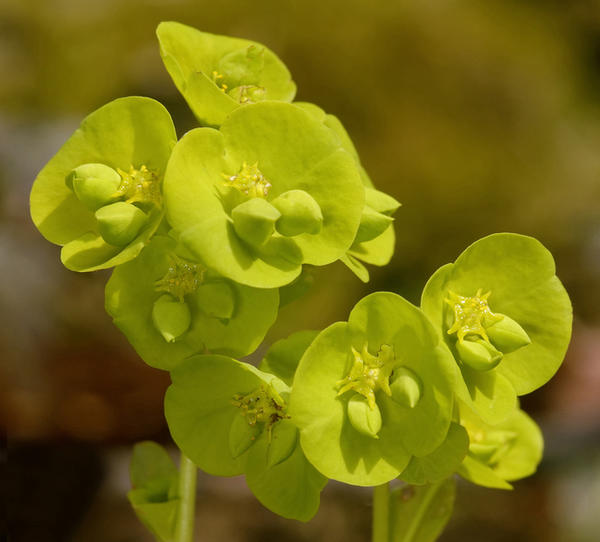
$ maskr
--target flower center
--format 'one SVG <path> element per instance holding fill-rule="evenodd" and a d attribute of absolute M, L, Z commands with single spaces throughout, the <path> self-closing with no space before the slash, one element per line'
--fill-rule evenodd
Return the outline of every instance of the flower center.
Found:
<path fill-rule="evenodd" d="M 261 384 L 259 388 L 245 395 L 241 394 L 234 395 L 232 399 L 232 404 L 240 409 L 242 414 L 246 419 L 249 425 L 253 426 L 258 422 L 262 422 L 267 423 L 270 431 L 271 426 L 280 420 L 289 417 L 285 412 L 286 408 L 286 403 L 273 387 L 272 385 Z"/>
<path fill-rule="evenodd" d="M 256 197 L 265 198 L 268 194 L 271 187 L 271 184 L 258 169 L 258 163 L 248 165 L 245 161 L 237 174 L 231 176 L 224 174 L 225 182 L 225 186 L 229 186 L 238 190 L 242 193 L 251 197 Z"/>
<path fill-rule="evenodd" d="M 490 341 L 486 332 L 486 328 L 502 319 L 502 316 L 494 314 L 490 309 L 488 302 L 491 292 L 482 295 L 480 288 L 475 296 L 469 297 L 461 296 L 449 291 L 449 298 L 444 300 L 454 310 L 454 321 L 452 326 L 448 329 L 447 333 L 450 334 L 456 333 L 458 340 L 462 343 L 464 339 L 467 335 L 475 335 L 488 342 Z"/>
<path fill-rule="evenodd" d="M 397 364 L 392 347 L 384 344 L 380 347 L 379 351 L 375 357 L 369 353 L 366 345 L 364 345 L 360 353 L 352 347 L 352 353 L 354 357 L 352 366 L 346 377 L 335 384 L 338 389 L 337 395 L 339 396 L 348 391 L 354 391 L 365 397 L 371 409 L 375 409 L 375 392 L 380 389 L 389 396 L 391 396 L 391 392 L 389 380 L 394 369 Z"/>
<path fill-rule="evenodd" d="M 165 292 L 182 301 L 186 295 L 192 293 L 197 290 L 202 283 L 205 270 L 201 265 L 187 261 L 174 254 L 169 254 L 170 261 L 168 269 L 164 276 L 155 282 L 155 290 L 159 292 Z"/>
<path fill-rule="evenodd" d="M 127 203 L 144 203 L 153 204 L 160 208 L 162 202 L 162 198 L 159 179 L 158 172 L 149 169 L 143 164 L 138 170 L 131 165 L 128 173 L 118 168 L 117 170 L 121 177 L 121 183 L 116 194 L 120 197 L 125 197 Z"/>

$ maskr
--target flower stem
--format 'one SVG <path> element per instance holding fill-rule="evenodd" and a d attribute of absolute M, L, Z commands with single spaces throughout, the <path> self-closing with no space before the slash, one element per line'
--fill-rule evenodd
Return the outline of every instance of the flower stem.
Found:
<path fill-rule="evenodd" d="M 176 527 L 175 542 L 193 542 L 194 536 L 195 505 L 197 474 L 197 467 L 188 457 L 181 453 L 180 467 L 179 488 L 180 504 Z"/>
<path fill-rule="evenodd" d="M 389 542 L 389 521 L 390 499 L 390 488 L 388 483 L 377 486 L 375 486 L 373 490 L 373 512 L 372 535 L 372 542 Z"/>

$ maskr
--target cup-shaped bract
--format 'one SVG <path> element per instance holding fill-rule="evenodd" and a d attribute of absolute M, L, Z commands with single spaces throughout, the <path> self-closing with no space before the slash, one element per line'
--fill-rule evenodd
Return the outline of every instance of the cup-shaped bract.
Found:
<path fill-rule="evenodd" d="M 174 83 L 199 121 L 204 125 L 219 126 L 228 114 L 242 105 L 267 100 L 291 102 L 296 92 L 296 87 L 287 68 L 273 52 L 261 44 L 243 39 L 206 33 L 177 22 L 162 22 L 156 29 L 163 61 Z"/>
<path fill-rule="evenodd" d="M 572 310 L 568 295 L 555 273 L 555 265 L 551 254 L 536 239 L 518 234 L 502 233 L 490 235 L 476 242 L 466 249 L 454 263 L 443 266 L 428 281 L 422 296 L 422 308 L 455 356 L 463 378 L 458 380 L 456 391 L 458 397 L 476 411 L 486 422 L 494 424 L 506 418 L 517 405 L 516 396 L 526 394 L 540 387 L 552 377 L 562 362 L 570 339 L 572 320 Z"/>
<path fill-rule="evenodd" d="M 170 115 L 161 104 L 152 99 L 140 97 L 128 97 L 112 101 L 89 115 L 80 126 L 37 176 L 32 189 L 30 203 L 32 220 L 44 236 L 51 242 L 62 246 L 61 259 L 66 268 L 76 271 L 90 271 L 112 267 L 135 258 L 158 227 L 164 215 L 162 208 L 161 183 L 171 151 L 176 141 L 175 131 Z"/>
<path fill-rule="evenodd" d="M 396 294 L 380 292 L 365 297 L 353 309 L 347 322 L 337 322 L 321 332 L 304 353 L 294 377 L 289 412 L 300 429 L 303 450 L 313 465 L 327 477 L 355 485 L 370 486 L 384 483 L 398 476 L 404 469 L 412 456 L 426 456 L 444 441 L 451 421 L 453 402 L 452 390 L 456 369 L 448 348 L 440 347 L 438 335 L 421 311 Z M 391 385 L 399 375 L 418 380 L 419 398 L 409 405 L 402 393 L 395 398 Z M 348 414 L 349 402 L 357 396 L 365 398 L 367 408 L 378 409 L 381 416 L 381 428 L 375 433 L 378 427 L 377 414 L 367 417 L 365 412 Z M 356 415 L 364 414 L 365 424 Z"/>
<path fill-rule="evenodd" d="M 171 372 L 172 384 L 165 394 L 165 414 L 173 439 L 181 450 L 203 470 L 210 474 L 222 476 L 232 476 L 244 473 L 249 487 L 264 506 L 284 517 L 306 521 L 315 514 L 319 506 L 320 492 L 327 481 L 306 459 L 300 446 L 294 419 L 288 413 L 289 387 L 275 376 L 263 372 L 248 364 L 223 356 L 200 356 L 191 357 Z"/>
<path fill-rule="evenodd" d="M 154 367 L 169 370 L 173 368 L 185 358 L 195 353 L 208 351 L 230 355 L 243 356 L 255 350 L 276 318 L 278 307 L 278 293 L 276 289 L 257 289 L 239 284 L 220 276 L 188 258 L 188 254 L 179 252 L 177 242 L 169 236 L 156 235 L 136 259 L 116 268 L 106 286 L 106 310 L 145 362 Z M 186 326 L 186 308 L 190 317 Z"/>
<path fill-rule="evenodd" d="M 321 108 L 313 104 L 305 102 L 295 102 L 295 105 L 303 108 L 330 129 L 338 138 L 342 147 L 354 157 L 366 192 L 365 205 L 357 234 L 350 248 L 341 260 L 354 274 L 364 282 L 369 282 L 369 272 L 363 263 L 379 266 L 384 266 L 391 260 L 395 246 L 395 234 L 392 219 L 393 215 L 400 205 L 394 198 L 375 189 L 373 184 L 362 164 L 355 146 L 343 125 L 337 117 L 327 113 Z M 379 229 L 368 228 L 369 217 Z"/>
<path fill-rule="evenodd" d="M 326 265 L 342 257 L 352 243 L 358 227 L 365 197 L 364 190 L 353 158 L 341 147 L 335 134 L 302 109 L 294 105 L 276 102 L 264 102 L 237 109 L 225 120 L 220 129 L 200 128 L 188 132 L 175 147 L 166 172 L 164 190 L 169 223 L 179 232 L 182 243 L 206 266 L 240 283 L 262 288 L 279 287 L 290 283 L 300 274 L 303 264 Z M 303 190 L 319 206 L 323 219 L 319 233 L 308 232 L 286 237 L 277 231 L 276 214 L 271 212 L 271 201 L 291 190 Z M 249 231 L 241 231 L 250 223 L 249 212 L 258 222 L 262 211 L 264 215 L 262 223 L 275 220 L 275 228 L 252 240 Z M 266 200 L 263 205 L 254 205 L 248 210 L 248 202 L 254 199 Z M 245 212 L 235 211 L 241 207 Z"/>
<path fill-rule="evenodd" d="M 517 408 L 501 423 L 494 425 L 487 424 L 463 403 L 459 401 L 459 416 L 461 425 L 466 429 L 470 439 L 469 450 L 457 472 L 463 477 L 478 485 L 501 489 L 511 489 L 511 482 L 534 474 L 542 457 L 543 449 L 543 438 L 539 427 L 525 412 Z"/>

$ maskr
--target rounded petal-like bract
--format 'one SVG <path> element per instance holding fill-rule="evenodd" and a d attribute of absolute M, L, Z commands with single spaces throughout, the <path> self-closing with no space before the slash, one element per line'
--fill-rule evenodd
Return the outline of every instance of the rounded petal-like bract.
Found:
<path fill-rule="evenodd" d="M 119 329 L 125 334 L 143 360 L 153 367 L 170 370 L 190 355 L 207 350 L 217 353 L 240 356 L 247 355 L 256 349 L 276 319 L 279 299 L 277 289 L 257 289 L 238 284 L 177 256 L 177 242 L 168 236 L 156 236 L 136 259 L 116 268 L 106 286 L 106 309 Z M 168 293 L 173 299 L 173 305 L 182 304 L 189 309 L 191 316 L 189 328 L 180 326 L 184 331 L 170 341 L 165 339 L 164 331 L 156 320 L 156 314 L 162 299 Z M 177 262 L 182 262 L 184 270 L 169 273 L 169 269 L 177 268 Z M 184 294 L 184 299 L 177 299 Z"/>
<path fill-rule="evenodd" d="M 169 157 L 176 140 L 175 130 L 170 115 L 161 104 L 152 99 L 140 97 L 128 97 L 112 101 L 89 115 L 57 153 L 40 172 L 33 185 L 30 202 L 31 214 L 34 224 L 49 241 L 62 246 L 61 259 L 65 266 L 76 271 L 90 271 L 112 267 L 135 258 L 158 227 L 163 217 L 162 205 L 160 199 L 160 187 Z M 112 203 L 119 199 L 140 208 L 149 215 L 146 219 L 134 211 L 133 226 L 124 226 L 122 217 L 107 224 L 103 205 Z M 120 175 L 120 185 L 111 198 L 109 192 L 114 175 Z M 94 214 L 97 208 L 104 221 L 103 230 Z M 112 244 L 102 237 L 102 230 Z M 108 173 L 99 171 L 103 165 Z"/>
<path fill-rule="evenodd" d="M 202 32 L 192 27 L 175 22 L 162 22 L 157 29 L 161 57 L 173 81 L 200 122 L 206 125 L 219 126 L 230 112 L 245 104 L 266 100 L 291 102 L 295 95 L 296 87 L 287 68 L 275 54 L 263 45 L 252 41 Z"/>
<path fill-rule="evenodd" d="M 454 263 L 443 266 L 428 281 L 422 296 L 422 308 L 455 356 L 464 378 L 458 381 L 457 395 L 489 423 L 497 423 L 505 419 L 516 406 L 516 395 L 523 395 L 540 387 L 552 377 L 562 362 L 570 339 L 572 319 L 572 310 L 568 295 L 556 275 L 553 257 L 536 239 L 522 235 L 501 233 L 488 236 L 474 243 L 461 254 Z M 478 370 L 462 361 L 455 343 L 469 340 L 485 341 L 504 352 L 496 368 L 482 367 Z M 501 335 L 492 328 L 499 323 L 503 331 Z M 511 329 L 513 337 L 506 335 Z M 493 331 L 488 337 L 487 328 Z M 501 322 L 506 315 L 506 324 Z"/>
<path fill-rule="evenodd" d="M 398 476 L 412 457 L 428 455 L 444 441 L 449 427 L 453 408 L 452 381 L 455 377 L 454 363 L 448 349 L 440 347 L 437 334 L 420 310 L 395 294 L 380 292 L 368 296 L 359 302 L 350 314 L 349 323 L 339 322 L 322 331 L 304 353 L 294 377 L 289 413 L 301 429 L 301 441 L 304 452 L 315 467 L 327 477 L 356 485 L 368 486 L 382 484 Z M 377 438 L 356 429 L 348 418 L 348 402 L 357 395 L 363 396 L 373 408 L 378 408 L 381 414 L 381 427 L 376 434 Z M 410 371 L 420 383 L 420 398 L 410 404 L 395 401 L 388 383 L 394 380 L 394 370 Z"/>
<path fill-rule="evenodd" d="M 290 283 L 299 275 L 303 264 L 326 265 L 342 257 L 352 243 L 358 227 L 365 196 L 353 158 L 341 148 L 336 135 L 299 107 L 273 101 L 238 108 L 224 122 L 220 129 L 200 128 L 187 133 L 176 145 L 167 170 L 164 187 L 168 220 L 186 247 L 208 267 L 237 282 L 260 288 L 279 287 Z M 270 202 L 282 194 L 295 189 L 305 191 L 319 207 L 323 218 L 320 232 L 286 236 L 275 230 L 266 238 L 244 240 L 239 234 L 242 230 L 240 219 L 234 211 L 249 200 L 261 198 Z"/>

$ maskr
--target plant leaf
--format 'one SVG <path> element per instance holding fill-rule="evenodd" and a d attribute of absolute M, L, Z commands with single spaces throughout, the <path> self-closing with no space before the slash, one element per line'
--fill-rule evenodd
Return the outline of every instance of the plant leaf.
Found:
<path fill-rule="evenodd" d="M 410 486 L 398 489 L 392 492 L 391 499 L 391 539 L 395 542 L 434 542 L 439 536 L 450 519 L 454 505 L 456 490 L 456 482 L 453 476 L 439 482 L 422 486 Z"/>

